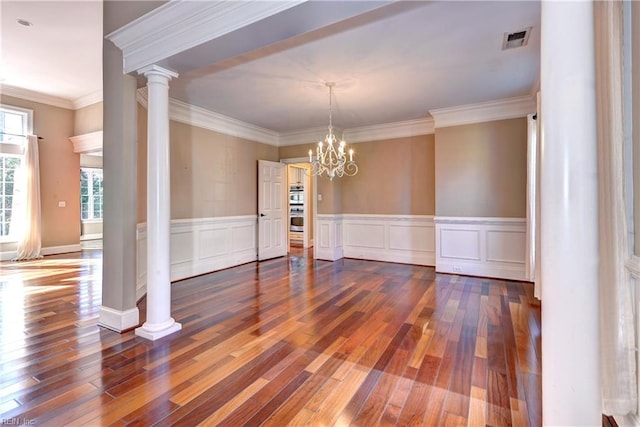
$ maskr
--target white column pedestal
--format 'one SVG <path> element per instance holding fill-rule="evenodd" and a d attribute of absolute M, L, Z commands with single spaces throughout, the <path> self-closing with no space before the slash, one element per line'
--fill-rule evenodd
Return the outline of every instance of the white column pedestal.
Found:
<path fill-rule="evenodd" d="M 152 340 L 158 339 L 180 330 L 182 325 L 175 322 L 171 315 L 170 250 L 170 209 L 169 111 L 168 84 L 171 78 L 177 77 L 177 73 L 152 65 L 138 71 L 147 78 L 148 96 L 147 196 L 147 321 L 135 331 L 136 335 Z"/>

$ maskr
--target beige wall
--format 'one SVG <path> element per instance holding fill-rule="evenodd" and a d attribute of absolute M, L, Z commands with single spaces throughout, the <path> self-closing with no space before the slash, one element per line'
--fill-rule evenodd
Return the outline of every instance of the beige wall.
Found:
<path fill-rule="evenodd" d="M 419 136 L 353 144 L 356 162 L 360 171 L 353 177 L 334 178 L 333 182 L 324 176 L 318 178 L 318 194 L 322 195 L 322 201 L 318 201 L 318 213 L 325 214 L 341 213 L 358 214 L 409 215 L 433 215 L 435 211 L 435 174 L 434 135 Z M 309 149 L 315 147 L 315 143 L 295 146 L 280 147 L 280 158 L 307 157 Z"/>
<path fill-rule="evenodd" d="M 146 196 L 147 192 L 146 183 L 146 173 L 147 169 L 146 165 L 147 157 L 147 110 L 137 103 L 137 189 L 137 193 L 136 197 L 137 203 L 137 223 L 141 223 L 146 222 Z"/>
<path fill-rule="evenodd" d="M 435 161 L 436 214 L 440 216 L 485 217 L 526 217 L 526 167 L 527 125 L 526 118 L 511 119 L 436 129 L 435 140 Z"/>
<path fill-rule="evenodd" d="M 73 147 L 68 138 L 74 134 L 74 111 L 67 109 L 2 95 L 0 101 L 4 104 L 33 110 L 34 133 L 44 138 L 39 145 L 42 224 L 42 246 L 46 247 L 70 245 L 79 243 L 80 231 L 80 209 L 79 190 L 80 186 L 79 169 L 79 155 L 73 152 Z M 1 251 L 15 250 L 15 244 L 4 244 L 0 246 Z M 66 207 L 58 208 L 58 201 L 66 201 Z"/>
<path fill-rule="evenodd" d="M 103 103 L 100 102 L 75 110 L 74 131 L 74 136 L 81 135 L 97 131 L 103 130 Z"/>
<path fill-rule="evenodd" d="M 433 215 L 435 211 L 435 174 L 434 135 L 419 136 L 354 144 L 355 160 L 360 170 L 355 176 L 342 178 L 342 212 L 348 214 L 416 215 Z"/>
<path fill-rule="evenodd" d="M 257 160 L 278 161 L 278 147 L 246 140 L 177 122 L 170 121 L 170 145 L 171 219 L 203 218 L 257 214 Z M 139 112 L 138 191 L 138 218 L 140 222 L 146 221 L 146 109 Z"/>

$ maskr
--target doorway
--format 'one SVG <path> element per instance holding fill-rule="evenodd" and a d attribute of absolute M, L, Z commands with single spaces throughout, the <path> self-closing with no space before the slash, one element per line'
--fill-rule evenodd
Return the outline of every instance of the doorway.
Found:
<path fill-rule="evenodd" d="M 289 251 L 293 248 L 308 248 L 313 247 L 313 222 L 315 208 L 314 204 L 313 189 L 314 181 L 310 175 L 311 168 L 309 162 L 294 162 L 287 164 L 288 214 L 288 233 Z"/>

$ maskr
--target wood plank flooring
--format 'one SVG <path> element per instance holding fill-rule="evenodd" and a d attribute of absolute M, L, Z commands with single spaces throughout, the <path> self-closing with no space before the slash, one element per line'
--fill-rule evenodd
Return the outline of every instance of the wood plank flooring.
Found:
<path fill-rule="evenodd" d="M 101 250 L 49 257 L 36 262 L 0 263 L 0 421 L 42 426 L 121 425 L 322 426 L 414 426 L 541 425 L 540 308 L 533 301 L 532 284 L 434 273 L 434 268 L 347 259 L 334 262 L 314 261 L 308 252 L 298 248 L 288 257 L 241 266 L 178 282 L 172 285 L 172 315 L 184 327 L 179 333 L 152 343 L 129 333 L 119 334 L 97 327 L 101 295 Z M 144 299 L 140 305 L 142 320 L 145 315 Z"/>

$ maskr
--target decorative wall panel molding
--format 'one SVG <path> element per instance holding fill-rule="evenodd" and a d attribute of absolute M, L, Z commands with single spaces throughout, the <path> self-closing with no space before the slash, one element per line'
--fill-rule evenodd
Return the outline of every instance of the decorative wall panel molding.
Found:
<path fill-rule="evenodd" d="M 526 280 L 525 262 L 526 258 L 526 219 L 522 218 L 435 217 L 436 272 L 490 277 L 514 280 Z"/>
<path fill-rule="evenodd" d="M 177 220 L 171 220 L 170 242 L 171 264 L 171 280 L 174 281 L 242 264 L 256 260 L 256 215 L 251 215 L 241 216 L 197 219 Z M 137 224 L 137 299 L 141 298 L 146 293 L 146 224 Z"/>
<path fill-rule="evenodd" d="M 344 235 L 343 253 L 344 257 L 431 266 L 435 265 L 435 230 L 433 216 L 399 215 L 376 215 L 342 214 Z"/>
<path fill-rule="evenodd" d="M 333 261 L 343 258 L 343 216 L 339 214 L 334 215 L 326 214 L 317 214 L 317 218 L 315 230 L 315 256 L 317 259 Z"/>

